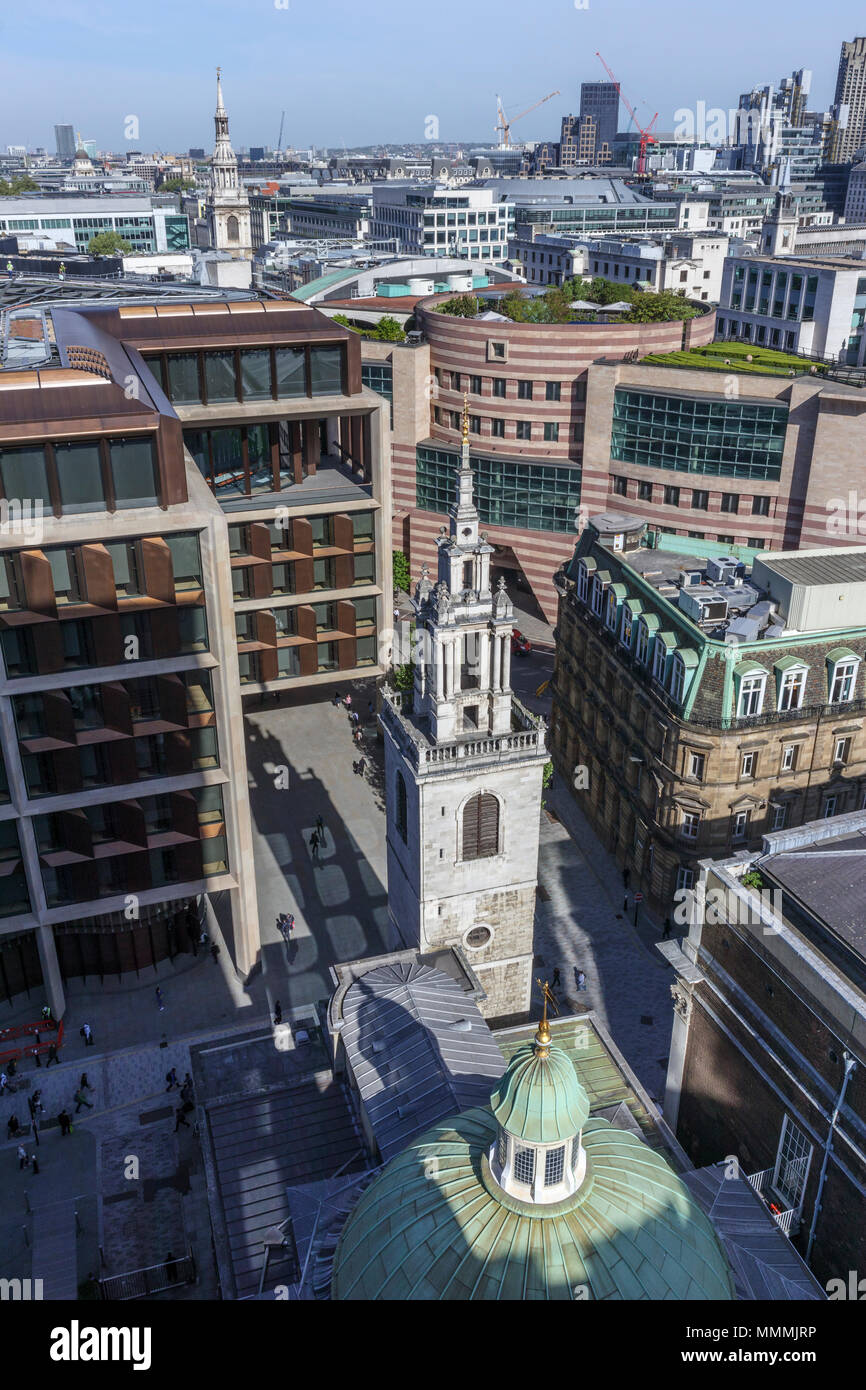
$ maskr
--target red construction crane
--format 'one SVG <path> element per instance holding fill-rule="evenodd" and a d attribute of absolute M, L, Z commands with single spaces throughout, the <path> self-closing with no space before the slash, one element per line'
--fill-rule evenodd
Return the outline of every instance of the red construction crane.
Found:
<path fill-rule="evenodd" d="M 650 133 L 658 117 L 658 112 L 656 112 L 646 128 L 641 126 L 633 107 L 623 92 L 613 73 L 601 54 L 596 52 L 612 83 L 616 86 L 618 94 L 634 122 L 639 134 L 639 154 L 637 168 L 637 173 L 643 176 L 646 172 L 646 156 L 648 146 L 653 143 L 658 143 L 656 137 Z"/>

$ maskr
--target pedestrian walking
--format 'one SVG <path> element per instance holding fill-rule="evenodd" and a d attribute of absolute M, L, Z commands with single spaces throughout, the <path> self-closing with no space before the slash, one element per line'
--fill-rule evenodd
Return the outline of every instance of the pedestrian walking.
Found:
<path fill-rule="evenodd" d="M 357 710 L 353 710 L 350 715 L 351 720 L 356 727 L 359 723 L 360 717 Z"/>
<path fill-rule="evenodd" d="M 51 1006 L 47 1004 L 42 1007 L 41 1014 L 42 1020 L 46 1021 L 51 1019 Z"/>
<path fill-rule="evenodd" d="M 19 1144 L 17 1152 L 17 1156 L 19 1161 L 19 1172 L 27 1166 L 28 1162 L 26 1151 L 23 1145 Z"/>
<path fill-rule="evenodd" d="M 210 950 L 214 963 L 217 963 L 220 955 L 220 947 L 216 942 L 212 942 L 210 948 Z"/>
<path fill-rule="evenodd" d="M 52 1042 L 49 1047 L 46 1066 L 49 1067 L 52 1063 L 59 1064 L 59 1059 L 56 1044 Z"/>
<path fill-rule="evenodd" d="M 663 938 L 665 940 L 669 939 L 672 930 L 672 926 L 670 916 L 667 916 L 664 921 Z"/>
<path fill-rule="evenodd" d="M 192 1091 L 193 1087 L 193 1081 L 190 1073 L 186 1072 L 184 1079 L 184 1087 Z"/>
<path fill-rule="evenodd" d="M 76 1106 L 75 1114 L 79 1113 L 82 1105 L 88 1108 L 93 1108 L 92 1103 L 87 1100 L 80 1090 L 75 1092 L 74 1099 Z"/>
<path fill-rule="evenodd" d="M 176 1068 L 172 1067 L 166 1074 L 165 1078 L 167 1083 L 166 1091 L 169 1091 L 174 1088 L 180 1088 L 180 1083 L 177 1077 Z"/>
<path fill-rule="evenodd" d="M 32 1101 L 33 1109 L 34 1113 L 40 1113 L 45 1109 L 41 1100 L 41 1089 L 38 1089 L 33 1092 Z"/>
<path fill-rule="evenodd" d="M 577 989 L 580 991 L 586 991 L 586 975 L 582 970 L 578 970 L 576 979 L 577 981 Z"/>
<path fill-rule="evenodd" d="M 561 980 L 560 970 L 557 966 L 553 971 L 552 984 L 552 989 L 556 989 L 560 987 Z"/>
<path fill-rule="evenodd" d="M 94 1041 L 92 1031 L 89 1023 L 84 1023 L 80 1031 L 84 1039 L 85 1046 L 90 1046 L 94 1045 Z"/>
<path fill-rule="evenodd" d="M 360 727 L 356 726 L 353 731 L 353 739 L 356 745 L 361 745 L 363 738 L 362 732 Z"/>
<path fill-rule="evenodd" d="M 319 848 L 319 837 L 317 831 L 314 830 L 309 842 L 312 858 L 314 862 L 317 860 Z"/>
<path fill-rule="evenodd" d="M 155 995 L 158 1006 L 160 1012 L 164 1011 L 165 1006 L 162 994 L 161 987 L 157 986 L 155 989 Z"/>
<path fill-rule="evenodd" d="M 34 1175 L 39 1175 L 40 1169 L 37 1155 L 35 1153 L 30 1156 L 30 1164 L 31 1170 Z"/>
<path fill-rule="evenodd" d="M 71 1133 L 72 1127 L 72 1123 L 71 1118 L 64 1109 L 59 1113 L 57 1117 L 61 1130 L 61 1135 L 65 1136 Z"/>
<path fill-rule="evenodd" d="M 346 709 L 351 711 L 352 701 L 351 693 L 347 693 L 345 697 L 344 704 Z"/>
<path fill-rule="evenodd" d="M 282 1024 L 282 1015 L 281 1004 L 279 1000 L 276 1000 L 274 1007 L 274 1026 Z"/>
<path fill-rule="evenodd" d="M 82 1072 L 79 1084 L 79 1088 L 81 1091 L 94 1089 L 90 1084 L 86 1072 Z"/>
<path fill-rule="evenodd" d="M 335 691 L 332 700 L 332 705 L 337 708 L 342 702 L 342 697 L 339 691 Z"/>
<path fill-rule="evenodd" d="M 41 1069 L 42 1065 L 38 1047 L 34 1047 L 31 1051 L 30 1054 L 35 1062 L 36 1066 Z M 37 1033 L 37 1041 L 39 1035 Z"/>
<path fill-rule="evenodd" d="M 181 1125 L 189 1128 L 189 1124 L 186 1118 L 182 1107 L 179 1107 L 176 1112 L 175 1134 L 180 1126 Z"/>
<path fill-rule="evenodd" d="M 365 771 L 365 760 L 363 757 L 357 762 L 356 769 L 359 775 L 363 776 Z"/>
<path fill-rule="evenodd" d="M 321 843 L 324 844 L 325 836 L 325 829 L 322 814 L 317 815 L 315 824 L 316 830 L 320 838 Z"/>

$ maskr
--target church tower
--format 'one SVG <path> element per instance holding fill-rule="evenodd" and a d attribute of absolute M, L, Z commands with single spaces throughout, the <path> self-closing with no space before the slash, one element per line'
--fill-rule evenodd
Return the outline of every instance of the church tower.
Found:
<path fill-rule="evenodd" d="M 228 117 L 224 106 L 221 85 L 221 69 L 217 67 L 217 103 L 214 120 L 215 126 L 215 147 L 211 162 L 211 188 L 208 203 L 208 218 L 211 244 L 217 251 L 224 251 L 239 259 L 249 260 L 252 256 L 250 213 L 247 193 L 239 181 L 237 160 L 230 142 Z"/>
<path fill-rule="evenodd" d="M 389 916 L 392 944 L 427 951 L 458 947 L 488 995 L 480 1005 L 486 1017 L 499 1018 L 529 1011 L 542 773 L 547 758 L 544 721 L 529 713 L 515 698 L 510 686 L 513 610 L 502 580 L 493 594 L 490 584 L 490 558 L 494 550 L 479 527 L 469 455 L 468 416 L 464 408 L 462 457 L 450 527 L 438 537 L 438 581 L 434 586 L 425 566 L 412 603 L 416 614 L 414 689 L 410 692 L 386 691 L 381 714 L 385 746 Z"/>

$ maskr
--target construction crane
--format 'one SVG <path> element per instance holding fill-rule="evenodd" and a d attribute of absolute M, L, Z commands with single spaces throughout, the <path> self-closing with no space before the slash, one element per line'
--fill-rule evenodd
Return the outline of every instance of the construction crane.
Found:
<path fill-rule="evenodd" d="M 285 110 L 282 111 L 278 140 L 276 148 L 277 152 L 282 151 L 282 141 L 284 128 Z"/>
<path fill-rule="evenodd" d="M 501 148 L 510 148 L 510 131 L 513 124 L 560 93 L 558 89 L 539 100 L 510 121 L 507 118 L 499 96 L 497 94 L 497 124 L 494 128 L 499 135 L 499 143 Z"/>
<path fill-rule="evenodd" d="M 639 152 L 637 168 L 638 175 L 642 176 L 646 174 L 646 158 L 648 145 L 657 142 L 656 136 L 652 135 L 652 129 L 658 117 L 657 111 L 647 126 L 642 127 L 632 106 L 622 91 L 620 85 L 615 78 L 613 73 L 601 54 L 597 50 L 596 55 L 601 62 L 611 81 L 615 85 L 618 95 L 628 111 L 634 123 L 639 135 Z"/>

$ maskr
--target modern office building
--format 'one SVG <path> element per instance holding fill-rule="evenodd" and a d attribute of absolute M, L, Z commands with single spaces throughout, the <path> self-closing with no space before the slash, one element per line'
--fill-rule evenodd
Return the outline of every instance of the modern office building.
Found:
<path fill-rule="evenodd" d="M 719 337 L 835 359 L 847 365 L 862 366 L 866 360 L 866 337 L 863 330 L 866 317 L 866 268 L 862 261 L 840 258 L 822 259 L 785 254 L 781 257 L 731 254 L 724 263 L 717 321 Z"/>
<path fill-rule="evenodd" d="M 856 811 L 764 835 L 756 852 L 721 861 L 702 861 L 682 941 L 659 944 L 675 971 L 673 1029 L 663 1114 L 696 1163 L 737 1160 L 832 1299 L 862 1297 L 856 1286 L 866 1251 L 866 946 L 863 923 L 865 812 Z"/>
<path fill-rule="evenodd" d="M 866 533 L 866 523 L 849 494 L 859 492 L 866 391 L 845 378 L 858 375 L 849 369 L 823 375 L 812 372 L 806 360 L 799 375 L 788 375 L 791 369 L 747 363 L 741 373 L 738 358 L 687 356 L 675 351 L 638 362 L 596 362 L 588 368 L 582 463 L 582 508 L 590 513 L 612 507 L 635 517 L 650 517 L 654 525 L 681 538 L 777 549 L 853 544 Z"/>
<path fill-rule="evenodd" d="M 717 302 L 722 284 L 722 272 L 728 247 L 728 237 L 720 233 L 690 232 L 665 232 L 634 238 L 610 236 L 591 238 L 556 236 L 515 236 L 510 245 L 510 253 L 514 269 L 521 272 L 530 285 L 558 285 L 575 276 L 599 277 L 629 286 L 639 285 L 654 292 L 682 292 L 691 300 Z"/>
<path fill-rule="evenodd" d="M 10 995 L 43 982 L 59 1017 L 64 977 L 131 970 L 190 947 L 187 913 L 213 915 L 242 975 L 255 965 L 258 939 L 246 781 L 241 696 L 255 691 L 305 688 L 340 676 L 380 674 L 379 633 L 389 624 L 392 598 L 386 404 L 361 384 L 359 338 L 301 305 L 247 300 L 145 301 L 94 308 L 53 308 L 45 340 L 34 339 L 32 314 L 10 316 L 17 363 L 0 376 L 0 476 L 3 486 L 0 730 L 5 777 L 0 821 L 9 823 L 0 987 Z"/>
<path fill-rule="evenodd" d="M 673 914 L 676 891 L 694 887 L 701 860 L 759 848 L 762 834 L 857 808 L 866 802 L 866 697 L 861 669 L 866 651 L 866 546 L 773 554 L 730 548 L 726 554 L 707 543 L 680 546 L 676 537 L 650 535 L 646 522 L 613 510 L 591 518 L 559 580 L 560 598 L 551 736 L 553 760 L 598 834 L 650 900 Z"/>
<path fill-rule="evenodd" d="M 683 225 L 678 202 L 666 199 L 661 190 L 652 198 L 635 191 L 620 177 L 595 177 L 522 180 L 518 179 L 498 179 L 491 184 L 499 197 L 507 199 L 513 205 L 512 236 L 532 237 L 537 234 L 563 233 L 590 236 L 606 233 L 645 233 Z"/>
<path fill-rule="evenodd" d="M 397 238 L 401 252 L 408 255 L 455 255 L 472 259 L 499 262 L 507 259 L 509 236 L 513 226 L 514 208 L 496 182 L 496 192 L 492 186 L 463 187 L 458 189 L 384 183 L 373 187 L 371 236 L 375 239 Z"/>
<path fill-rule="evenodd" d="M 150 197 L 121 195 L 97 196 L 47 197 L 24 196 L 4 198 L 0 207 L 0 234 L 34 233 L 46 236 L 59 245 L 68 245 L 81 252 L 86 252 L 92 237 L 103 232 L 115 232 L 126 240 L 134 251 L 151 252 L 190 249 L 189 219 L 170 204 L 163 204 Z"/>
<path fill-rule="evenodd" d="M 844 216 L 845 222 L 861 223 L 866 222 L 866 161 L 862 161 L 853 165 L 850 171 L 845 201 Z"/>
<path fill-rule="evenodd" d="M 866 143 L 866 37 L 858 37 L 851 41 L 842 41 L 834 101 L 834 110 L 836 125 L 831 144 L 831 160 L 837 163 L 851 160 Z"/>
<path fill-rule="evenodd" d="M 590 82 L 581 84 L 580 95 L 580 121 L 590 120 L 594 123 L 595 137 L 594 160 L 600 163 L 609 162 L 612 157 L 615 137 L 617 133 L 620 93 L 618 85 L 612 82 Z"/>
<path fill-rule="evenodd" d="M 484 526 L 495 548 L 494 569 L 508 572 L 508 580 L 529 590 L 550 622 L 556 618 L 556 596 L 551 577 L 571 548 L 574 529 L 584 508 L 584 430 L 590 427 L 586 401 L 588 374 L 596 360 L 679 350 L 685 344 L 707 344 L 714 338 L 715 318 L 711 309 L 686 322 L 533 324 L 511 322 L 480 304 L 477 316 L 470 318 L 439 312 L 449 296 L 440 294 L 418 302 L 414 312 L 428 355 L 425 371 L 416 366 L 397 410 L 398 388 L 394 378 L 395 426 L 393 440 L 394 544 L 409 556 L 413 576 L 419 575 L 421 563 L 435 564 L 436 536 L 452 501 L 458 466 L 464 393 L 468 395 L 477 506 Z"/>
<path fill-rule="evenodd" d="M 55 133 L 56 152 L 58 159 L 71 161 L 75 157 L 76 145 L 74 127 L 70 125 L 55 125 L 54 129 Z"/>

